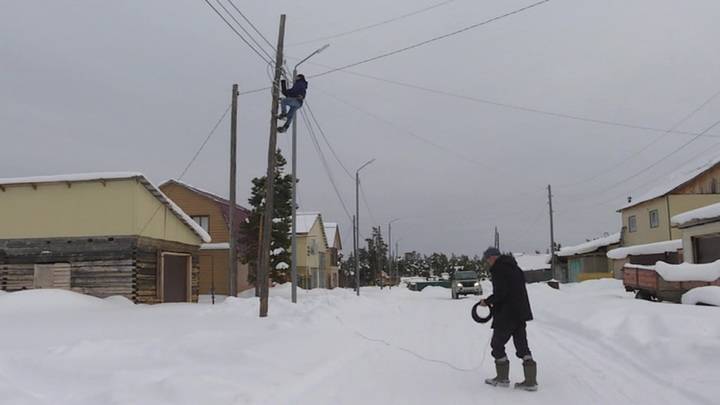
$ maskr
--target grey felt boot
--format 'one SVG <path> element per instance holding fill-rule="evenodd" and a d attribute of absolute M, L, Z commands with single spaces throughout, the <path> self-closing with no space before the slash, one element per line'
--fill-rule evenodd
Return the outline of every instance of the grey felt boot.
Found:
<path fill-rule="evenodd" d="M 538 387 L 537 382 L 537 364 L 532 358 L 528 358 L 523 360 L 523 367 L 525 380 L 523 382 L 514 384 L 516 389 L 522 389 L 528 391 L 537 391 Z"/>
<path fill-rule="evenodd" d="M 510 364 L 508 358 L 504 356 L 504 358 L 495 360 L 496 371 L 497 375 L 495 378 L 489 378 L 485 380 L 485 383 L 493 386 L 508 387 L 510 383 L 509 378 L 509 368 Z"/>

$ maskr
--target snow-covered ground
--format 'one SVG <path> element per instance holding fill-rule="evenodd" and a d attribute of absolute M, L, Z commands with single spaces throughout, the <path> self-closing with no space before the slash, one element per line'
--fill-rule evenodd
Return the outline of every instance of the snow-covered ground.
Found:
<path fill-rule="evenodd" d="M 62 291 L 27 291 L 0 295 L 0 404 L 14 404 L 452 404 L 717 404 L 720 397 L 720 308 L 644 302 L 631 298 L 617 281 L 602 280 L 564 286 L 559 292 L 541 284 L 529 286 L 535 317 L 528 330 L 530 343 L 538 363 L 540 389 L 536 394 L 486 386 L 481 381 L 494 372 L 488 346 L 491 330 L 470 320 L 469 311 L 476 299 L 451 300 L 449 290 L 429 287 L 423 291 L 363 289 L 359 298 L 344 290 L 301 292 L 299 305 L 290 304 L 288 287 L 273 288 L 269 319 L 257 319 L 258 302 L 252 298 L 231 298 L 218 305 L 171 304 L 155 306 L 136 306 L 121 298 L 103 300 Z M 520 360 L 511 360 L 511 379 L 521 381 Z"/>

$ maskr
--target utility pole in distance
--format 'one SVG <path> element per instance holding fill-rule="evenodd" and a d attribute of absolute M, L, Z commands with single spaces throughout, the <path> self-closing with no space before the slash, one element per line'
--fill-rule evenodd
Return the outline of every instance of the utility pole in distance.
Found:
<path fill-rule="evenodd" d="M 550 231 L 550 239 L 551 247 L 550 245 L 551 263 L 551 272 L 553 275 L 553 277 L 560 281 L 560 277 L 556 273 L 556 259 L 555 252 L 554 229 L 554 225 L 552 200 L 552 196 L 551 185 L 548 185 L 548 197 L 549 209 Z"/>
<path fill-rule="evenodd" d="M 238 90 L 238 84 L 233 84 L 232 89 L 231 116 L 231 135 L 230 158 L 230 175 L 229 194 L 230 200 L 228 213 L 229 219 L 229 234 L 230 238 L 229 243 L 229 287 L 228 291 L 230 296 L 237 297 L 237 279 L 238 271 L 237 242 L 238 236 L 235 222 L 236 192 L 236 156 L 237 148 L 236 144 L 237 132 L 237 114 Z"/>
<path fill-rule="evenodd" d="M 357 248 L 358 244 L 357 237 L 356 216 L 353 215 L 352 219 L 353 223 L 352 225 L 353 233 L 353 253 L 354 257 L 355 281 L 355 290 L 358 296 L 359 294 L 359 277 L 357 271 L 358 267 L 357 262 L 358 261 L 357 254 L 358 249 Z"/>
<path fill-rule="evenodd" d="M 272 229 L 274 205 L 274 175 L 276 167 L 277 133 L 277 114 L 279 103 L 279 95 L 280 81 L 282 73 L 285 24 L 286 17 L 283 13 L 280 17 L 280 22 L 276 54 L 275 69 L 272 92 L 270 136 L 268 151 L 268 163 L 265 188 L 266 196 L 263 224 L 263 234 L 261 250 L 261 255 L 258 259 L 260 264 L 259 268 L 258 281 L 260 284 L 260 300 L 259 317 L 266 317 L 268 313 L 269 290 L 270 258 L 270 250 L 272 235 Z"/>
<path fill-rule="evenodd" d="M 356 174 L 355 178 L 356 182 L 356 200 L 355 198 L 356 206 L 356 213 L 355 217 L 356 227 L 356 236 L 355 255 L 356 259 L 355 264 L 356 277 L 357 287 L 357 294 L 359 297 L 360 287 L 360 276 L 359 269 L 358 250 L 358 246 L 360 242 L 359 225 L 359 191 L 360 181 L 359 174 L 361 170 L 367 166 L 375 161 L 374 157 L 373 159 L 365 163 L 359 168 L 356 170 Z"/>

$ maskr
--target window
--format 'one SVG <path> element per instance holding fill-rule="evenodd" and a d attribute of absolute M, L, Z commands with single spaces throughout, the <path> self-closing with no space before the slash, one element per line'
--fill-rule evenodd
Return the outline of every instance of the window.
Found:
<path fill-rule="evenodd" d="M 209 216 L 192 216 L 191 219 L 197 223 L 199 225 L 207 232 L 209 232 Z"/>
<path fill-rule="evenodd" d="M 657 209 L 649 211 L 649 216 L 650 228 L 655 228 L 659 227 L 660 218 L 659 217 L 659 213 Z"/>
<path fill-rule="evenodd" d="M 628 217 L 628 232 L 636 232 L 637 230 L 637 220 L 635 215 L 631 215 L 633 216 Z"/>

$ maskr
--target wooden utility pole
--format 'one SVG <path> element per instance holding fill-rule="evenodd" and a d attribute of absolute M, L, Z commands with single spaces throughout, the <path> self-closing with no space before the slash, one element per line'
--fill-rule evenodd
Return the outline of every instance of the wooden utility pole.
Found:
<path fill-rule="evenodd" d="M 384 287 L 383 269 L 381 266 L 380 244 L 381 240 L 381 227 L 379 224 L 378 228 L 378 232 L 376 238 L 376 255 L 377 267 L 379 274 L 379 280 L 381 289 L 385 288 Z"/>
<path fill-rule="evenodd" d="M 228 213 L 229 221 L 229 287 L 228 291 L 230 296 L 237 296 L 237 281 L 238 269 L 237 246 L 237 227 L 235 223 L 236 191 L 236 157 L 237 117 L 238 85 L 235 83 L 232 87 L 231 122 L 230 170 L 230 175 L 229 194 L 230 200 Z"/>
<path fill-rule="evenodd" d="M 548 197 L 549 209 L 550 231 L 550 239 L 551 247 L 550 245 L 551 263 L 551 272 L 554 278 L 560 281 L 561 279 L 557 273 L 556 275 L 556 259 L 555 252 L 554 229 L 554 225 L 552 200 L 552 196 L 551 185 L 548 185 Z"/>
<path fill-rule="evenodd" d="M 259 263 L 260 302 L 259 317 L 266 317 L 268 313 L 269 279 L 271 261 L 270 254 L 274 205 L 274 176 L 276 168 L 277 133 L 277 115 L 279 103 L 279 96 L 280 82 L 282 74 L 285 25 L 286 16 L 284 14 L 280 16 L 280 22 L 276 54 L 275 69 L 272 92 L 270 135 L 268 151 L 268 162 L 266 178 L 265 197 L 265 211 L 263 221 L 263 234 L 261 250 L 261 255 L 258 259 Z"/>
<path fill-rule="evenodd" d="M 353 224 L 352 223 L 353 235 L 353 249 L 354 265 L 354 269 L 355 273 L 353 278 L 355 281 L 355 290 L 358 296 L 359 294 L 359 284 L 358 261 L 358 249 L 357 230 L 356 217 L 354 214 L 352 218 Z"/>

